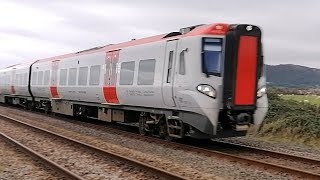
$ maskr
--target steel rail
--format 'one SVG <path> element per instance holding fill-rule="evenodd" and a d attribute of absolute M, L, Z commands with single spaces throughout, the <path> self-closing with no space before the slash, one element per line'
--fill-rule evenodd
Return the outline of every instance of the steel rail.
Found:
<path fill-rule="evenodd" d="M 320 174 L 318 174 L 294 168 L 261 161 L 250 158 L 243 157 L 214 150 L 212 150 L 191 145 L 189 145 L 173 142 L 169 142 L 161 139 L 148 136 L 142 136 L 138 134 L 118 129 L 109 127 L 101 126 L 90 123 L 84 122 L 80 122 L 75 120 L 71 120 L 80 124 L 86 124 L 86 127 L 90 127 L 101 130 L 105 130 L 106 132 L 111 133 L 109 132 L 115 133 L 129 137 L 142 140 L 147 142 L 163 144 L 169 147 L 176 149 L 185 150 L 205 154 L 208 156 L 213 156 L 228 159 L 234 161 L 250 164 L 260 167 L 275 170 L 280 172 L 284 172 L 310 179 L 320 179 Z M 312 159 L 293 155 L 276 152 L 273 152 L 266 150 L 261 149 L 260 152 L 270 155 L 276 156 L 280 158 L 289 158 L 293 160 L 296 160 L 304 162 L 313 163 L 318 166 L 319 161 Z M 70 123 L 70 119 L 64 118 L 60 118 L 54 117 L 61 120 L 68 120 Z M 250 146 L 242 148 L 247 148 L 247 150 L 253 150 Z"/>
<path fill-rule="evenodd" d="M 166 145 L 166 147 L 170 147 L 175 149 L 184 150 L 200 153 L 204 154 L 208 156 L 213 156 L 243 163 L 251 164 L 256 166 L 273 170 L 280 172 L 288 173 L 305 178 L 314 179 L 320 179 L 320 174 L 315 173 L 294 168 L 290 167 L 262 161 L 251 158 L 243 157 L 231 154 L 218 151 L 185 144 L 174 142 L 169 142 L 161 139 L 148 136 L 142 136 L 138 134 L 118 129 L 102 126 L 97 125 L 90 123 L 73 120 L 75 122 L 83 124 L 86 124 L 86 127 L 90 127 L 108 132 L 116 133 L 128 137 L 142 140 L 146 142 L 162 144 Z M 319 161 L 303 157 L 286 154 L 284 156 L 280 156 L 285 153 L 281 153 L 277 155 L 280 158 L 290 158 L 293 160 L 298 160 L 304 162 L 312 163 L 316 165 L 320 163 Z M 261 152 L 265 152 L 265 154 L 272 154 L 272 152 L 268 152 L 268 150 L 261 150 Z M 61 118 L 62 120 L 67 119 L 65 118 Z M 249 145 L 247 148 L 250 149 Z M 277 151 L 273 153 L 278 153 Z"/>
<path fill-rule="evenodd" d="M 56 133 L 27 123 L 21 121 L 7 116 L 2 114 L 0 114 L 0 119 L 4 119 L 23 126 L 34 129 L 40 132 L 45 133 L 51 136 L 53 136 L 65 141 L 66 142 L 88 149 L 91 151 L 95 152 L 108 157 L 131 165 L 135 167 L 138 167 L 154 174 L 156 174 L 166 179 L 175 180 L 185 180 L 189 178 L 187 178 L 159 168 L 150 165 L 130 158 L 111 152 L 94 146 L 62 135 Z"/>
<path fill-rule="evenodd" d="M 39 160 L 44 165 L 53 170 L 57 172 L 67 179 L 74 180 L 84 180 L 83 178 L 77 175 L 65 168 L 61 166 L 47 158 L 43 156 L 35 151 L 20 143 L 14 139 L 7 135 L 1 132 L 0 133 L 0 138 L 7 142 L 7 143 L 11 144 L 27 154 L 34 159 Z"/>
<path fill-rule="evenodd" d="M 216 146 L 233 149 L 239 149 L 244 150 L 248 152 L 251 152 L 258 153 L 266 155 L 271 156 L 278 158 L 283 158 L 292 160 L 297 161 L 314 164 L 318 166 L 320 166 L 320 160 L 314 159 L 313 159 L 306 157 L 295 155 L 279 152 L 271 150 L 268 150 L 256 147 L 249 146 L 241 144 L 234 143 L 217 140 L 212 140 L 213 144 Z"/>

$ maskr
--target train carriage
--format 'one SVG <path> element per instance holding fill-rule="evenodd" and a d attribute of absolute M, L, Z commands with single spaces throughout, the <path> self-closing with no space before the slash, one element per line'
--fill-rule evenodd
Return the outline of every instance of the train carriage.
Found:
<path fill-rule="evenodd" d="M 222 23 L 199 25 L 180 29 L 180 31 L 126 42 L 99 47 L 64 55 L 35 61 L 24 67 L 23 71 L 17 76 L 13 74 L 19 71 L 10 67 L 0 71 L 1 84 L 0 101 L 9 103 L 17 102 L 26 107 L 43 109 L 47 112 L 51 112 L 74 116 L 98 119 L 103 121 L 124 123 L 138 126 L 141 134 L 148 134 L 168 138 L 182 138 L 186 136 L 202 138 L 240 136 L 245 135 L 250 126 L 259 127 L 262 123 L 267 111 L 268 105 L 266 93 L 266 82 L 262 52 L 261 31 L 257 26 L 242 24 L 231 25 Z M 23 93 L 18 96 L 15 91 L 8 92 L 8 87 L 24 89 Z M 8 82 L 4 73 L 11 73 L 11 82 Z M 20 78 L 17 83 L 13 83 L 15 78 Z M 24 79 L 26 73 L 28 73 L 28 80 Z"/>

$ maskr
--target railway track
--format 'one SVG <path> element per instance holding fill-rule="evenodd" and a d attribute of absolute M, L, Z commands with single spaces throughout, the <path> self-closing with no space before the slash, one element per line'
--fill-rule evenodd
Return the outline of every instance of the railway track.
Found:
<path fill-rule="evenodd" d="M 296 161 L 313 164 L 320 167 L 320 160 L 314 159 L 309 158 L 285 153 L 269 150 L 264 149 L 250 146 L 234 143 L 218 140 L 212 140 L 213 145 L 221 147 L 244 152 L 248 152 L 257 153 L 265 155 L 270 156 L 277 158 L 284 158 L 289 160 Z"/>
<path fill-rule="evenodd" d="M 167 147 L 171 147 L 177 149 L 195 152 L 204 154 L 208 156 L 213 156 L 231 160 L 231 161 L 235 161 L 268 169 L 274 170 L 279 172 L 283 172 L 304 178 L 313 179 L 320 179 L 320 171 L 317 173 L 306 170 L 300 170 L 302 169 L 292 167 L 294 164 L 280 165 L 277 163 L 273 163 L 260 160 L 257 158 L 252 158 L 249 156 L 242 156 L 241 153 L 244 152 L 258 153 L 263 155 L 270 156 L 281 159 L 285 159 L 291 161 L 302 163 L 307 163 L 320 169 L 320 161 L 315 159 L 306 158 L 306 157 L 299 156 L 263 149 L 242 145 L 229 143 L 220 141 L 212 141 L 214 147 L 212 146 L 198 147 L 198 145 L 191 145 L 180 143 L 173 142 L 169 142 L 156 138 L 143 136 L 130 132 L 128 132 L 117 129 L 105 127 L 99 127 L 107 131 L 119 134 L 138 139 L 152 143 L 156 143 L 163 144 Z M 225 152 L 226 148 L 234 150 L 237 150 L 237 152 Z M 219 146 L 218 150 L 213 149 L 218 146 Z"/>
<path fill-rule="evenodd" d="M 277 171 L 291 174 L 305 178 L 314 179 L 320 179 L 320 171 L 317 173 L 306 170 L 302 170 L 299 168 L 294 168 L 292 164 L 282 165 L 278 163 L 274 163 L 260 160 L 259 158 L 253 158 L 247 155 L 245 156 L 241 155 L 243 152 L 248 153 L 254 153 L 281 159 L 285 159 L 291 161 L 302 163 L 307 163 L 311 166 L 315 166 L 320 168 L 320 161 L 315 159 L 278 152 L 259 148 L 237 144 L 227 142 L 219 141 L 212 140 L 209 145 L 199 147 L 199 145 L 189 145 L 184 143 L 170 142 L 157 138 L 146 136 L 142 136 L 136 133 L 122 130 L 110 127 L 102 126 L 86 122 L 82 122 L 74 120 L 71 120 L 75 123 L 81 125 L 85 124 L 85 126 L 104 131 L 125 136 L 128 137 L 138 139 L 152 143 L 156 143 L 165 145 L 167 147 L 171 147 L 175 149 L 181 149 L 185 150 L 204 154 L 208 156 L 214 156 L 228 159 L 230 160 L 248 164 L 257 166 Z M 58 118 L 62 120 L 66 120 L 70 121 L 70 119 Z"/>
<path fill-rule="evenodd" d="M 242 145 L 229 143 L 221 141 L 213 141 L 212 146 L 196 147 L 198 146 L 165 141 L 160 139 L 146 136 L 142 136 L 138 134 L 104 126 L 94 124 L 86 122 L 82 122 L 61 117 L 55 117 L 61 120 L 66 120 L 75 124 L 99 130 L 105 131 L 109 133 L 117 134 L 132 138 L 139 139 L 147 142 L 154 143 L 163 144 L 164 146 L 176 149 L 205 154 L 207 156 L 213 156 L 231 160 L 246 164 L 257 166 L 262 168 L 267 169 L 273 170 L 277 172 L 282 172 L 294 175 L 302 178 L 315 179 L 320 179 L 320 172 L 313 172 L 307 169 L 295 168 L 293 164 L 289 164 L 285 165 L 274 162 L 269 162 L 262 160 L 258 158 L 253 158 L 247 155 L 242 155 L 243 152 L 248 153 L 252 153 L 259 154 L 267 156 L 271 156 L 280 160 L 284 159 L 288 161 L 296 162 L 301 163 L 307 163 L 311 166 L 320 168 L 320 161 L 318 160 L 308 158 L 299 156 L 261 149 Z M 216 149 L 212 148 L 219 147 Z"/>
<path fill-rule="evenodd" d="M 320 179 L 320 171 L 317 173 L 306 170 L 302 170 L 298 168 L 294 168 L 292 164 L 282 165 L 275 163 L 263 161 L 257 158 L 252 158 L 248 156 L 242 156 L 241 153 L 246 152 L 256 153 L 281 159 L 284 159 L 302 163 L 307 163 L 313 166 L 316 166 L 320 168 L 320 161 L 315 159 L 306 158 L 306 157 L 299 156 L 263 149 L 242 145 L 220 141 L 214 141 L 208 146 L 199 147 L 199 145 L 193 145 L 181 143 L 174 142 L 170 142 L 157 138 L 146 136 L 142 136 L 136 133 L 122 130 L 115 128 L 97 125 L 91 123 L 72 120 L 72 122 L 81 125 L 108 132 L 121 135 L 128 137 L 142 140 L 147 142 L 154 143 L 163 144 L 164 146 L 182 150 L 190 151 L 204 154 L 208 156 L 214 156 L 227 159 L 238 162 L 252 165 L 280 172 L 284 172 L 290 174 L 304 178 L 313 179 Z M 70 119 L 62 118 L 61 117 L 58 119 L 71 121 Z M 235 152 L 228 151 L 230 150 L 235 151 Z M 224 152 L 227 151 L 228 153 Z"/>
<path fill-rule="evenodd" d="M 107 157 L 121 162 L 128 165 L 139 168 L 165 179 L 181 180 L 188 179 L 181 176 L 167 171 L 133 159 L 120 155 L 108 151 L 91 145 L 59 134 L 27 123 L 21 121 L 4 115 L 0 114 L 0 119 L 26 127 L 45 134 L 52 137 L 56 139 L 60 139 L 66 143 L 75 145 L 75 146 L 90 150 L 92 153 L 96 153 L 102 155 L 102 157 Z M 40 160 L 46 165 L 60 173 L 68 179 L 83 179 L 83 178 L 56 163 L 52 161 L 40 154 L 27 147 L 21 143 L 9 136 L 3 133 L 0 133 L 0 137 L 4 139 L 22 150 L 26 152 L 36 159 Z"/>
<path fill-rule="evenodd" d="M 59 173 L 63 177 L 67 179 L 74 180 L 84 180 L 83 178 L 77 175 L 65 168 L 54 162 L 42 155 L 24 145 L 20 143 L 14 139 L 7 135 L 1 132 L 0 133 L 0 139 L 1 139 L 11 144 L 15 147 L 19 149 L 20 151 L 24 152 L 34 159 L 41 162 L 43 164 L 49 168 Z"/>

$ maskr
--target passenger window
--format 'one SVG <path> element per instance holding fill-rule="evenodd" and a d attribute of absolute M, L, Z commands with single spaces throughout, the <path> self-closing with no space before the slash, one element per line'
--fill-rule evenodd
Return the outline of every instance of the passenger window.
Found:
<path fill-rule="evenodd" d="M 50 79 L 50 71 L 48 70 L 46 70 L 44 74 L 44 85 L 49 85 Z"/>
<path fill-rule="evenodd" d="M 24 76 L 24 82 L 23 80 L 24 84 L 24 85 L 28 85 L 28 81 L 29 77 L 28 78 L 28 73 L 25 73 Z"/>
<path fill-rule="evenodd" d="M 37 72 L 33 72 L 32 75 L 32 85 L 37 85 L 37 74 L 38 76 Z"/>
<path fill-rule="evenodd" d="M 168 71 L 167 69 L 167 83 L 171 83 L 172 69 L 173 54 L 173 51 L 170 51 L 169 54 Z"/>
<path fill-rule="evenodd" d="M 133 84 L 134 74 L 135 62 L 133 61 L 129 62 L 123 62 L 121 65 L 120 76 L 120 80 L 119 84 L 122 85 L 131 85 Z"/>
<path fill-rule="evenodd" d="M 152 60 L 141 60 L 139 63 L 138 81 L 138 85 L 153 85 L 154 81 L 155 65 L 156 62 L 155 59 L 150 59 Z"/>
<path fill-rule="evenodd" d="M 24 85 L 24 80 L 23 82 L 24 78 L 23 80 L 23 74 L 19 74 L 19 85 Z"/>
<path fill-rule="evenodd" d="M 22 74 L 21 75 L 22 79 L 21 82 L 22 80 L 22 85 L 26 85 L 26 73 Z"/>
<path fill-rule="evenodd" d="M 67 69 L 61 69 L 60 72 L 60 78 L 59 83 L 61 86 L 65 86 L 67 82 Z"/>
<path fill-rule="evenodd" d="M 14 84 L 17 85 L 18 85 L 19 81 L 19 75 L 17 73 L 15 76 L 15 80 Z"/>
<path fill-rule="evenodd" d="M 83 85 L 81 86 L 86 85 L 87 85 L 88 68 L 89 67 L 80 67 L 79 71 L 78 80 L 78 85 Z"/>
<path fill-rule="evenodd" d="M 75 86 L 76 84 L 77 69 L 78 68 L 71 68 L 69 69 L 68 84 L 70 86 Z"/>
<path fill-rule="evenodd" d="M 186 50 L 184 50 L 180 53 L 179 66 L 179 74 L 181 75 L 185 75 L 185 54 Z"/>
<path fill-rule="evenodd" d="M 41 72 L 38 72 L 38 77 L 37 84 L 39 85 L 43 85 L 43 71 L 39 71 Z"/>
<path fill-rule="evenodd" d="M 90 74 L 89 85 L 99 85 L 100 81 L 100 65 L 94 65 L 96 66 L 91 66 L 90 69 Z"/>

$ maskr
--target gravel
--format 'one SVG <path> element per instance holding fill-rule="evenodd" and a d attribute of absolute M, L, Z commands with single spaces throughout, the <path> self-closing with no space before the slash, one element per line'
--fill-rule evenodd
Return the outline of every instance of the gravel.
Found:
<path fill-rule="evenodd" d="M 99 154 L 95 154 L 88 150 L 83 148 L 68 144 L 63 141 L 41 133 L 37 132 L 32 129 L 27 128 L 11 123 L 3 121 L 0 121 L 0 130 L 6 134 L 10 136 L 41 154 L 45 156 L 51 160 L 67 168 L 73 172 L 77 174 L 86 179 L 155 179 L 159 179 L 159 177 L 154 176 L 147 172 L 144 172 L 138 169 L 120 162 L 105 157 L 101 157 Z"/>
<path fill-rule="evenodd" d="M 295 143 L 270 141 L 266 140 L 252 136 L 248 136 L 246 137 L 226 138 L 218 139 L 221 141 L 230 142 L 239 144 L 244 145 L 271 150 L 284 153 L 288 153 L 294 155 L 320 160 L 320 149 L 308 146 L 304 144 Z"/>
<path fill-rule="evenodd" d="M 46 167 L 39 163 L 33 160 L 33 159 L 17 149 L 11 145 L 4 142 L 3 142 L 1 138 L 0 145 L 0 179 L 3 180 L 11 180 L 15 179 L 24 180 L 32 180 L 53 179 L 51 180 L 60 179 L 60 177 L 54 172 L 46 168 Z"/>
<path fill-rule="evenodd" d="M 221 178 L 230 179 L 291 179 L 295 178 L 284 173 L 271 171 L 236 162 L 214 157 L 208 157 L 202 154 L 198 154 L 186 151 L 173 149 L 169 147 L 165 147 L 160 144 L 150 143 L 135 139 L 113 134 L 99 130 L 86 127 L 70 122 L 64 121 L 38 114 L 31 113 L 13 109 L 1 107 L 0 109 L 0 113 L 6 114 L 12 117 L 35 124 L 38 126 L 46 128 L 69 136 L 75 139 L 78 139 L 107 149 L 111 149 L 121 154 L 129 155 L 133 158 L 166 168 L 190 175 L 191 174 L 197 175 L 193 177 L 207 177 L 207 179 Z"/>

